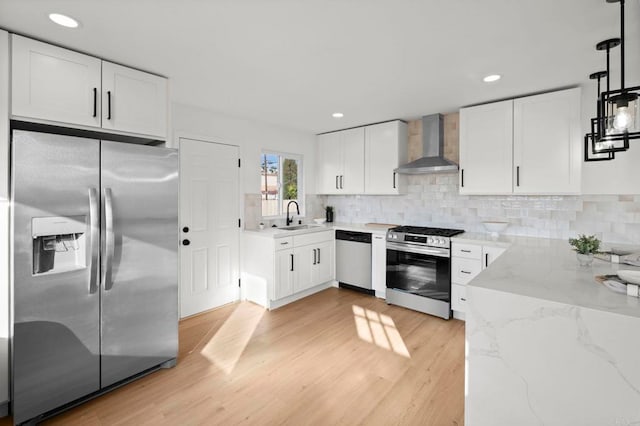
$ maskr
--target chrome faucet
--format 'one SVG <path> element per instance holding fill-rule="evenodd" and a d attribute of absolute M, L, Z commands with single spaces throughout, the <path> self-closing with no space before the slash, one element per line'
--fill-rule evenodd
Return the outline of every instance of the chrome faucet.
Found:
<path fill-rule="evenodd" d="M 289 215 L 289 208 L 292 203 L 296 205 L 296 210 L 298 215 L 300 215 L 299 207 L 298 203 L 294 200 L 291 200 L 287 205 L 286 225 L 287 226 L 289 226 L 293 221 L 293 217 L 290 218 Z"/>

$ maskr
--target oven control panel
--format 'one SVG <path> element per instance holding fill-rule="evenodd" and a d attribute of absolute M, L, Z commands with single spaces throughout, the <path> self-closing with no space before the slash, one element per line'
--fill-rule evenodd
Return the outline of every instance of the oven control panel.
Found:
<path fill-rule="evenodd" d="M 401 243 L 418 244 L 418 245 L 435 247 L 450 248 L 450 238 L 446 237 L 431 236 L 411 234 L 389 231 L 387 234 L 387 241 Z"/>

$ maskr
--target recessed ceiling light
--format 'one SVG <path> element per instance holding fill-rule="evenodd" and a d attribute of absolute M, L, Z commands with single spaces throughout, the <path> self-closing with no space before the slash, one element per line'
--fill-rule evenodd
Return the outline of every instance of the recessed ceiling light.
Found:
<path fill-rule="evenodd" d="M 495 74 L 491 74 L 493 75 L 489 75 L 483 78 L 483 81 L 488 83 L 497 81 L 501 79 L 501 75 Z"/>
<path fill-rule="evenodd" d="M 345 115 L 343 113 L 337 112 L 332 114 L 332 117 L 337 118 L 341 118 Z"/>
<path fill-rule="evenodd" d="M 49 14 L 49 19 L 55 23 L 62 26 L 69 28 L 77 28 L 79 25 L 78 21 L 68 16 L 62 14 L 54 13 Z"/>

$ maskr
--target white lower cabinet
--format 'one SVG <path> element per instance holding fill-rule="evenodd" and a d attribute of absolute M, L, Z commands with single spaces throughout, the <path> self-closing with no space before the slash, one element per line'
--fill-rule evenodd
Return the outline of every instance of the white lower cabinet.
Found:
<path fill-rule="evenodd" d="M 477 259 L 472 259 L 452 257 L 451 263 L 452 275 L 451 280 L 456 283 L 465 285 L 481 272 L 482 268 L 482 264 L 479 258 Z"/>
<path fill-rule="evenodd" d="M 505 252 L 506 248 L 497 246 L 483 246 L 482 250 L 483 256 L 482 260 L 483 264 L 482 270 L 486 268 L 501 255 Z"/>
<path fill-rule="evenodd" d="M 335 277 L 335 258 L 334 254 L 335 238 L 333 229 L 325 231 L 280 238 L 270 238 L 255 232 L 244 232 L 243 237 L 243 248 L 245 256 L 242 268 L 242 289 L 244 298 L 271 309 L 287 304 L 331 285 Z"/>
<path fill-rule="evenodd" d="M 482 271 L 485 269 L 494 261 L 507 249 L 503 246 L 487 245 L 480 241 L 477 244 L 473 243 L 463 243 L 453 242 L 451 249 L 452 256 L 451 261 L 451 308 L 454 312 L 454 317 L 458 319 L 464 319 L 464 314 L 466 310 L 466 285 Z"/>
<path fill-rule="evenodd" d="M 334 262 L 335 258 L 334 249 L 334 240 L 332 235 L 331 240 L 324 241 L 315 245 L 316 255 L 314 265 L 313 263 L 311 278 L 312 286 L 318 285 L 333 280 L 335 275 L 334 270 Z"/>
<path fill-rule="evenodd" d="M 466 311 L 465 307 L 466 303 L 466 286 L 458 284 L 452 284 L 451 297 L 451 304 L 453 312 L 460 312 L 464 313 Z"/>
<path fill-rule="evenodd" d="M 279 299 L 292 295 L 294 292 L 294 258 L 293 249 L 288 249 L 275 252 L 275 274 L 278 278 L 273 290 L 274 298 Z"/>
<path fill-rule="evenodd" d="M 379 235 L 373 234 L 372 239 L 372 287 L 377 297 L 384 298 L 386 297 L 386 240 L 385 235 Z"/>

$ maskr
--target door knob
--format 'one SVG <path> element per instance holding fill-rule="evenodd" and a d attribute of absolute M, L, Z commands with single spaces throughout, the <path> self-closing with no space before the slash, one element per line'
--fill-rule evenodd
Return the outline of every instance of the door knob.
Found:
<path fill-rule="evenodd" d="M 187 239 L 184 239 L 182 242 L 182 243 L 184 246 L 188 246 L 190 243 L 191 242 Z"/>
<path fill-rule="evenodd" d="M 185 227 L 187 226 L 183 227 L 182 231 L 185 233 L 188 233 L 189 231 L 189 227 Z"/>

